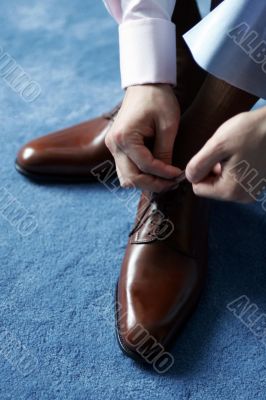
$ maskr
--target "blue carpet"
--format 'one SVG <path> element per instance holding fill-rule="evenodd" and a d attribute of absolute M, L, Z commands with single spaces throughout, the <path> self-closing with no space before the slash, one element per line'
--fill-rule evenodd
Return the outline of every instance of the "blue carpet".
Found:
<path fill-rule="evenodd" d="M 139 366 L 122 355 L 117 345 L 112 322 L 112 311 L 110 305 L 124 250 L 133 217 L 117 197 L 100 185 L 39 185 L 31 183 L 14 171 L 14 157 L 19 147 L 27 141 L 44 133 L 85 120 L 113 106 L 122 96 L 119 84 L 117 40 L 116 27 L 100 2 L 86 1 L 48 0 L 41 2 L 12 0 L 2 0 L 0 20 L 1 37 L 0 46 L 41 86 L 41 95 L 32 103 L 25 102 L 1 77 L 0 107 L 1 135 L 0 236 L 1 259 L 0 266 L 0 400 L 87 399 L 170 399 L 181 400 L 238 399 L 265 399 L 266 368 L 265 363 L 266 349 L 262 339 L 228 309 L 227 304 L 241 296 L 247 296 L 257 307 L 257 318 L 266 311 L 265 239 L 266 235 L 265 215 L 259 205 L 245 206 L 213 202 L 209 242 L 210 259 L 207 284 L 199 306 L 174 347 L 175 364 L 167 374 L 163 375 Z M 13 215 L 19 205 L 21 215 Z"/>

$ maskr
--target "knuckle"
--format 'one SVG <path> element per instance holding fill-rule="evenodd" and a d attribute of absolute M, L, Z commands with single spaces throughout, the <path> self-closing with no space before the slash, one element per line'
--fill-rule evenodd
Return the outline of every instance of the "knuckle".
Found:
<path fill-rule="evenodd" d="M 186 172 L 187 178 L 190 180 L 192 180 L 197 173 L 198 169 L 198 167 L 196 161 L 192 160 L 187 167 Z"/>
<path fill-rule="evenodd" d="M 105 138 L 105 144 L 110 151 L 112 146 L 112 141 L 110 135 L 108 134 Z"/>
<path fill-rule="evenodd" d="M 224 129 L 224 127 L 222 124 L 214 133 L 209 139 L 206 143 L 206 145 L 212 149 L 222 149 L 224 148 L 227 141 L 227 134 Z"/>
<path fill-rule="evenodd" d="M 121 130 L 116 130 L 118 131 L 114 131 L 112 135 L 113 137 L 113 141 L 119 146 L 123 147 L 125 145 L 126 141 L 126 137 L 125 132 L 124 132 Z"/>
<path fill-rule="evenodd" d="M 200 197 L 204 194 L 202 194 L 202 190 L 201 190 L 199 185 L 193 185 L 193 191 L 195 195 Z"/>
<path fill-rule="evenodd" d="M 193 185 L 193 190 L 194 194 L 198 195 L 199 193 L 199 189 L 197 185 Z"/>
<path fill-rule="evenodd" d="M 145 160 L 143 160 L 139 163 L 138 163 L 137 167 L 138 165 L 138 167 L 142 172 L 148 174 L 146 173 L 150 173 L 150 167 L 149 163 Z"/>
<path fill-rule="evenodd" d="M 122 147 L 125 145 L 127 136 L 124 131 L 115 129 L 117 130 L 113 130 L 108 133 L 105 138 L 105 143 L 106 145 L 109 149 L 115 147 L 113 146 L 118 146 Z"/>
<path fill-rule="evenodd" d="M 125 180 L 120 180 L 120 186 L 123 188 L 127 188 L 127 181 Z"/>
<path fill-rule="evenodd" d="M 169 136 L 175 137 L 177 134 L 178 126 L 178 122 L 176 118 L 172 118 L 164 122 L 164 124 L 161 128 L 161 133 L 164 134 L 171 135 Z"/>
<path fill-rule="evenodd" d="M 120 180 L 120 184 L 122 188 L 128 189 L 131 188 L 135 188 L 135 185 L 134 178 L 121 178 Z"/>
<path fill-rule="evenodd" d="M 216 141 L 214 148 L 215 152 L 221 155 L 223 155 L 225 153 L 226 145 L 226 140 L 224 138 L 220 138 L 220 136 Z"/>
<path fill-rule="evenodd" d="M 246 123 L 251 122 L 250 119 L 250 118 L 247 119 L 247 116 L 250 117 L 251 114 L 248 112 L 244 112 L 246 111 L 242 112 L 235 116 L 235 120 L 236 118 L 237 122 L 243 124 L 241 123 L 248 124 Z"/>

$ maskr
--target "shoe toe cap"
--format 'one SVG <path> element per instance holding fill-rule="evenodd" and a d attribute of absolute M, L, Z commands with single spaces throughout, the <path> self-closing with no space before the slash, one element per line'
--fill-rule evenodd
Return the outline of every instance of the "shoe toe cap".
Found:
<path fill-rule="evenodd" d="M 36 168 L 38 171 L 39 159 L 39 153 L 35 147 L 30 143 L 28 143 L 20 149 L 17 155 L 16 159 L 16 163 L 17 167 L 23 170 L 28 171 L 34 171 Z"/>

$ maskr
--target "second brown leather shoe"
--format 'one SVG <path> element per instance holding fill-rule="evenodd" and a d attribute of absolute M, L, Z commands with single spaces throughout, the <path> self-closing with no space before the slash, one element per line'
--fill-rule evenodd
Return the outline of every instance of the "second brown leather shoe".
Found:
<path fill-rule="evenodd" d="M 153 365 L 157 364 L 192 312 L 198 301 L 204 282 L 207 260 L 207 246 L 208 204 L 206 200 L 198 198 L 194 195 L 191 185 L 185 180 L 175 191 L 162 194 L 155 194 L 143 193 L 139 204 L 135 226 L 130 235 L 118 283 L 116 305 L 117 337 L 122 350 L 131 357 L 141 359 Z"/>
<path fill-rule="evenodd" d="M 120 103 L 110 112 L 99 117 L 60 131 L 43 136 L 28 143 L 21 148 L 17 156 L 16 163 L 16 167 L 19 172 L 34 180 L 57 181 L 88 181 L 97 179 L 90 171 L 96 166 L 107 160 L 113 160 L 112 156 L 105 144 L 105 137 L 112 124 L 115 117 L 120 107 Z"/>

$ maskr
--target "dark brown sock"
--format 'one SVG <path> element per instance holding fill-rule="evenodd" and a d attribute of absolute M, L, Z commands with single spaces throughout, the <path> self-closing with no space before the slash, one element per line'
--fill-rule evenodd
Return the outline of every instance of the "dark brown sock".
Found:
<path fill-rule="evenodd" d="M 177 137 L 174 150 L 174 164 L 183 169 L 185 168 L 188 162 L 202 147 L 206 142 L 224 122 L 239 113 L 250 110 L 258 100 L 256 97 L 244 91 L 234 87 L 221 80 L 211 75 L 208 75 L 192 104 L 184 114 L 181 119 L 180 128 Z"/>

